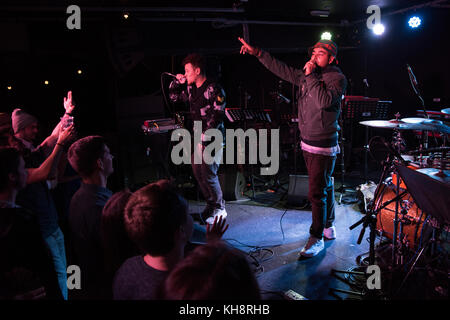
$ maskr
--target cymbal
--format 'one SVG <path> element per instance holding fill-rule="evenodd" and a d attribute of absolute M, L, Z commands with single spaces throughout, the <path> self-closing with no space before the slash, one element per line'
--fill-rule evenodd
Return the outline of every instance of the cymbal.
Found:
<path fill-rule="evenodd" d="M 434 131 L 433 128 L 430 124 L 414 123 L 409 123 L 402 120 L 399 120 L 393 119 L 391 120 L 371 120 L 363 121 L 359 122 L 360 124 L 371 127 L 380 128 L 392 129 L 403 130 L 429 130 Z"/>
<path fill-rule="evenodd" d="M 404 118 L 400 120 L 407 123 L 421 124 L 425 124 L 438 125 L 443 124 L 443 122 L 439 120 L 426 118 L 414 117 L 410 117 L 412 118 Z"/>
<path fill-rule="evenodd" d="M 419 154 L 423 154 L 435 152 L 439 152 L 446 151 L 444 152 L 450 151 L 450 147 L 434 147 L 436 148 L 431 148 L 412 150 L 406 153 L 410 155 Z"/>
<path fill-rule="evenodd" d="M 422 130 L 434 131 L 444 133 L 450 133 L 450 127 L 442 121 L 441 120 L 425 118 L 420 118 L 416 117 L 418 118 L 404 118 L 400 120 L 403 121 L 407 123 L 420 124 L 429 127 L 429 129 L 424 129 Z"/>
<path fill-rule="evenodd" d="M 441 170 L 434 168 L 423 168 L 416 170 L 416 171 L 426 175 L 436 180 L 446 183 L 450 183 L 450 171 L 448 170 Z"/>
<path fill-rule="evenodd" d="M 442 109 L 441 112 L 442 113 L 446 114 L 450 114 L 450 108 L 444 108 L 446 109 Z"/>
<path fill-rule="evenodd" d="M 445 124 L 440 124 L 442 125 L 436 125 L 437 130 L 436 131 L 443 133 L 450 134 L 450 126 L 449 126 Z"/>

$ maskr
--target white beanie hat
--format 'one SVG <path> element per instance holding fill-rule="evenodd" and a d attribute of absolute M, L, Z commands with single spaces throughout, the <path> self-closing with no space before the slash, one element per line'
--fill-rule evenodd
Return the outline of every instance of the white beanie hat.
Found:
<path fill-rule="evenodd" d="M 19 131 L 36 122 L 38 122 L 37 118 L 33 116 L 18 108 L 16 108 L 13 112 L 11 117 L 12 121 L 12 126 L 15 134 L 19 132 Z"/>

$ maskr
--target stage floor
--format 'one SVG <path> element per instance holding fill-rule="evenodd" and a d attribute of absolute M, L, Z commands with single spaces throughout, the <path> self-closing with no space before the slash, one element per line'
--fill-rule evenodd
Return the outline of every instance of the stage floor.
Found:
<path fill-rule="evenodd" d="M 352 290 L 349 286 L 339 280 L 331 274 L 331 269 L 344 270 L 357 266 L 356 261 L 357 256 L 369 252 L 369 228 L 367 228 L 363 241 L 359 246 L 357 240 L 361 230 L 361 225 L 352 230 L 348 228 L 363 217 L 357 204 L 336 204 L 336 217 L 335 224 L 337 231 L 337 239 L 325 241 L 325 249 L 317 256 L 310 258 L 300 258 L 299 252 L 309 238 L 309 229 L 311 222 L 311 211 L 309 207 L 302 210 L 285 207 L 281 194 L 263 192 L 256 195 L 255 199 L 244 201 L 231 201 L 226 203 L 228 229 L 222 238 L 230 245 L 248 254 L 248 259 L 255 271 L 264 299 L 284 299 L 284 292 L 292 290 L 309 300 L 334 300 L 340 297 L 345 298 L 358 298 L 344 293 L 337 293 L 338 297 L 329 294 L 329 288 L 336 288 L 346 290 Z M 205 226 L 196 222 L 192 242 L 201 243 L 205 241 Z M 190 201 L 190 214 L 202 212 L 205 204 L 201 201 Z"/>

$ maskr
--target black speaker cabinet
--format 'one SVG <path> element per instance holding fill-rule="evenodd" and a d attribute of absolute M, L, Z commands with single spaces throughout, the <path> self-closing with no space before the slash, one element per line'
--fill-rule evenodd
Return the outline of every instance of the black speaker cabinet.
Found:
<path fill-rule="evenodd" d="M 293 206 L 301 206 L 305 205 L 306 201 L 308 201 L 308 194 L 309 188 L 308 179 L 308 175 L 289 175 L 289 183 L 287 203 Z M 334 186 L 334 177 L 331 177 L 332 182 Z"/>

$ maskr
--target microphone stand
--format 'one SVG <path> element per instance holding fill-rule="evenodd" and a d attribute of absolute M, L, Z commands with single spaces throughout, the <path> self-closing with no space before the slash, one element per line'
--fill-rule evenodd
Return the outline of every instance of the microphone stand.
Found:
<path fill-rule="evenodd" d="M 411 85 L 415 93 L 418 97 L 420 99 L 424 114 L 427 119 L 430 119 L 429 115 L 426 109 L 425 104 L 419 89 L 418 86 L 417 80 L 415 80 L 415 77 L 409 64 L 407 64 L 407 68 L 410 80 Z M 424 133 L 424 140 L 425 138 L 424 145 L 425 149 L 428 148 L 428 132 L 427 130 L 425 135 Z M 438 144 L 437 139 L 433 132 L 433 137 L 437 147 Z"/>

